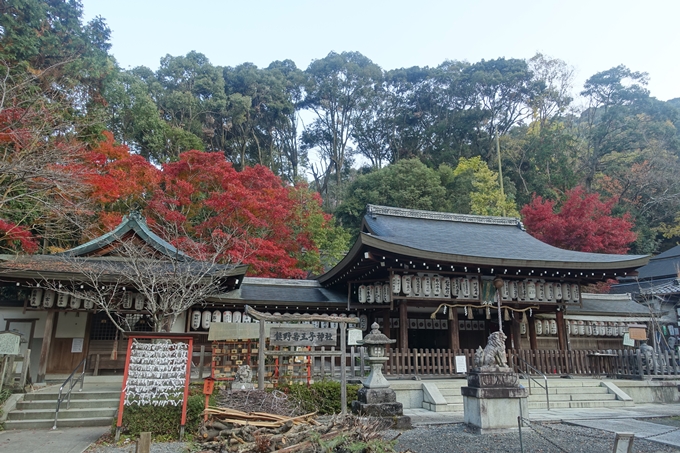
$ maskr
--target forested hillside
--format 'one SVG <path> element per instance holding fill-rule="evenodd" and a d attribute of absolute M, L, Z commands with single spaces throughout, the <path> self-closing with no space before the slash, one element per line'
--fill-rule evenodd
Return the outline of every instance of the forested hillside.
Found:
<path fill-rule="evenodd" d="M 103 17 L 84 24 L 79 2 L 8 0 L 0 4 L 0 150 L 0 244 L 6 252 L 49 253 L 84 241 L 115 225 L 130 209 L 142 210 L 159 233 L 190 238 L 194 251 L 214 247 L 216 234 L 229 251 L 221 260 L 250 262 L 256 275 L 298 277 L 320 270 L 339 258 L 356 232 L 366 203 L 473 214 L 521 216 L 532 234 L 561 247 L 602 252 L 657 253 L 675 244 L 680 233 L 679 100 L 661 101 L 649 96 L 646 74 L 621 65 L 590 76 L 582 88 L 573 86 L 572 68 L 561 60 L 540 54 L 528 60 L 508 57 L 476 62 L 444 61 L 437 67 L 383 69 L 359 52 L 332 52 L 299 69 L 292 60 L 276 61 L 263 69 L 246 62 L 236 67 L 216 67 L 198 49 L 185 55 L 165 55 L 156 71 L 143 67 L 121 70 L 110 52 L 110 32 Z"/>

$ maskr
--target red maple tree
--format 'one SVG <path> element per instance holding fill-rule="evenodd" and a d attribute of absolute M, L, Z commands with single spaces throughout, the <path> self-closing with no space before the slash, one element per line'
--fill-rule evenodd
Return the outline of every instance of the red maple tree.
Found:
<path fill-rule="evenodd" d="M 93 147 L 84 157 L 83 170 L 84 179 L 90 188 L 89 195 L 90 200 L 96 204 L 95 208 L 98 212 L 99 228 L 105 231 L 109 231 L 119 224 L 123 216 L 134 209 L 141 209 L 146 205 L 146 201 L 157 189 L 161 178 L 160 171 L 141 156 L 130 152 L 128 146 L 115 143 L 113 134 L 104 131 L 105 140 Z"/>
<path fill-rule="evenodd" d="M 247 167 L 239 173 L 220 153 L 208 153 L 197 151 L 190 151 L 181 154 L 178 161 L 164 165 L 160 186 L 149 203 L 147 213 L 157 227 L 165 231 L 164 236 L 169 237 L 180 231 L 187 234 L 176 235 L 175 246 L 200 259 L 216 254 L 221 262 L 245 263 L 250 265 L 249 274 L 264 277 L 303 278 L 307 273 L 300 267 L 298 258 L 304 249 L 315 249 L 310 230 L 305 224 L 305 218 L 299 215 L 302 210 L 293 187 L 284 184 L 281 179 L 264 166 Z"/>
<path fill-rule="evenodd" d="M 616 200 L 612 199 L 603 202 L 598 193 L 587 193 L 581 185 L 565 193 L 566 197 L 559 210 L 556 210 L 556 202 L 535 196 L 530 204 L 524 206 L 521 211 L 524 223 L 528 232 L 539 240 L 560 248 L 586 252 L 624 254 L 628 251 L 632 242 L 636 239 L 637 235 L 632 231 L 633 223 L 629 214 L 625 213 L 622 217 L 613 216 L 611 212 Z"/>

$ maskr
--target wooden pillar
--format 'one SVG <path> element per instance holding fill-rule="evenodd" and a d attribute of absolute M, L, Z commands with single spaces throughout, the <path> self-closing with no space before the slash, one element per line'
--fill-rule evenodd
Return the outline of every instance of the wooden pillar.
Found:
<path fill-rule="evenodd" d="M 383 334 L 387 336 L 389 338 L 391 338 L 390 319 L 390 311 L 386 309 L 383 313 Z"/>
<path fill-rule="evenodd" d="M 45 383 L 45 378 L 47 365 L 49 358 L 49 354 L 53 332 L 53 328 L 57 311 L 49 311 L 47 314 L 39 362 L 37 377 L 37 383 Z"/>
<path fill-rule="evenodd" d="M 406 300 L 401 300 L 399 304 L 399 317 L 400 321 L 399 334 L 399 347 L 402 349 L 408 349 L 408 327 L 409 329 L 408 320 L 408 308 Z"/>
<path fill-rule="evenodd" d="M 566 350 L 566 339 L 565 335 L 566 331 L 565 327 L 564 310 L 560 310 L 556 312 L 557 336 L 558 336 L 559 348 L 561 350 Z"/>
<path fill-rule="evenodd" d="M 511 328 L 512 341 L 513 349 L 517 350 L 521 349 L 521 331 L 520 320 L 516 312 L 515 315 L 511 320 L 510 326 Z"/>
<path fill-rule="evenodd" d="M 454 351 L 460 350 L 459 324 L 458 319 L 458 313 L 456 308 L 449 308 L 451 314 L 450 318 L 448 322 L 449 348 Z"/>
<path fill-rule="evenodd" d="M 531 350 L 536 350 L 538 349 L 537 344 L 537 339 L 535 325 L 535 319 L 533 315 L 532 313 L 532 315 L 528 317 L 528 327 L 530 347 Z"/>

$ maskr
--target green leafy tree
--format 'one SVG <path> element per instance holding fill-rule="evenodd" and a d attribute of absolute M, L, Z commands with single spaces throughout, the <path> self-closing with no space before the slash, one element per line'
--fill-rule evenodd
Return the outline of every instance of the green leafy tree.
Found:
<path fill-rule="evenodd" d="M 333 206 L 337 200 L 328 200 L 329 180 L 334 174 L 336 188 L 340 188 L 343 174 L 351 160 L 350 139 L 358 117 L 364 114 L 366 106 L 376 87 L 382 80 L 382 70 L 368 58 L 357 52 L 344 52 L 340 54 L 332 52 L 325 58 L 313 61 L 306 70 L 308 81 L 305 87 L 306 95 L 302 107 L 311 111 L 315 116 L 313 123 L 303 131 L 302 139 L 306 149 L 316 149 L 320 157 L 320 168 L 312 168 L 317 189 Z"/>
<path fill-rule="evenodd" d="M 364 213 L 367 204 L 373 204 L 415 209 L 438 211 L 448 211 L 451 205 L 438 172 L 428 167 L 417 159 L 404 159 L 379 170 L 358 177 L 347 186 L 345 199 L 336 210 L 335 214 L 339 221 L 355 235 L 358 233 Z"/>
<path fill-rule="evenodd" d="M 457 166 L 452 172 L 453 180 L 448 184 L 449 190 L 453 195 L 453 208 L 455 212 L 462 213 L 480 215 L 502 216 L 519 217 L 519 213 L 512 198 L 505 194 L 501 194 L 498 173 L 491 171 L 481 157 L 477 156 L 469 159 L 461 158 Z"/>

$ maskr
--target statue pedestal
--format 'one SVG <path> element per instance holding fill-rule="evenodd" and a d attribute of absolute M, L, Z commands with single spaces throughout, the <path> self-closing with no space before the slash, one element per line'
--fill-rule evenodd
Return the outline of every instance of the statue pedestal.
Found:
<path fill-rule="evenodd" d="M 481 434 L 506 432 L 518 429 L 518 417 L 520 413 L 524 416 L 528 416 L 527 402 L 528 390 L 520 386 L 518 375 L 512 372 L 510 368 L 492 367 L 483 367 L 473 370 L 468 376 L 468 386 L 460 388 L 464 402 L 464 422 L 475 429 Z"/>
<path fill-rule="evenodd" d="M 393 428 L 400 429 L 407 429 L 411 428 L 411 424 L 410 417 L 403 415 L 403 404 L 396 401 L 396 393 L 390 388 L 377 388 L 377 389 L 362 387 L 358 392 L 358 401 L 352 401 L 352 411 L 359 415 L 386 418 L 391 418 L 393 421 Z"/>

